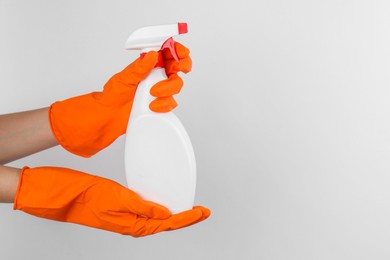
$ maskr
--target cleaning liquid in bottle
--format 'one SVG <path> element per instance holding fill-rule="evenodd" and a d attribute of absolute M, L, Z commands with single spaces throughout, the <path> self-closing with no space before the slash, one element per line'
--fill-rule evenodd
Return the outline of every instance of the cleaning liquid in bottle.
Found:
<path fill-rule="evenodd" d="M 150 110 L 149 105 L 155 98 L 150 94 L 150 90 L 154 84 L 167 78 L 164 68 L 156 66 L 148 76 L 148 77 L 139 84 L 136 92 L 127 129 L 125 148 L 125 167 L 127 184 L 129 188 L 139 194 L 143 199 L 155 202 L 168 208 L 172 214 L 192 209 L 194 203 L 196 182 L 196 163 L 193 148 L 187 132 L 180 121 L 173 112 L 157 113 Z M 182 23 L 145 27 L 137 30 L 130 35 L 124 48 L 132 50 L 139 50 L 141 54 L 152 50 L 158 51 L 164 48 L 170 48 L 173 58 L 178 59 L 175 51 L 172 36 L 187 33 L 187 23 Z"/>

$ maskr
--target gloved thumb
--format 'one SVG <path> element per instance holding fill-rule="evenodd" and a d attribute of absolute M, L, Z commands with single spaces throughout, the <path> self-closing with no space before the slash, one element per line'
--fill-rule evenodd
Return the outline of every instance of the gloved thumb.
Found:
<path fill-rule="evenodd" d="M 125 85 L 129 85 L 138 86 L 139 82 L 146 78 L 156 65 L 158 58 L 158 53 L 155 51 L 151 51 L 142 56 L 137 59 L 120 72 L 114 75 L 112 79 L 116 81 Z"/>

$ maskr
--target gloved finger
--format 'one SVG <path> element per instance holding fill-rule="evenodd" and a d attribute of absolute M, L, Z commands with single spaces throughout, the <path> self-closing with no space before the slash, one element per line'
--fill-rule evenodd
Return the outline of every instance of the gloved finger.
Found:
<path fill-rule="evenodd" d="M 140 57 L 133 62 L 120 72 L 114 75 L 112 79 L 119 83 L 126 85 L 133 85 L 138 86 L 139 82 L 146 78 L 152 70 L 156 64 L 158 59 L 158 53 L 154 51 L 147 52 L 143 57 Z"/>
<path fill-rule="evenodd" d="M 150 93 L 152 96 L 157 97 L 166 97 L 174 95 L 180 93 L 181 90 L 183 85 L 183 81 L 177 74 L 173 74 L 169 76 L 169 78 L 164 80 L 157 83 L 151 88 Z"/>
<path fill-rule="evenodd" d="M 176 107 L 177 107 L 177 103 L 172 96 L 168 96 L 170 97 L 159 97 L 154 100 L 149 104 L 149 108 L 153 111 L 162 113 L 171 111 L 172 110 Z"/>
<path fill-rule="evenodd" d="M 194 208 L 187 211 L 172 215 L 170 218 L 163 220 L 150 219 L 142 218 L 138 219 L 134 226 L 132 232 L 133 232 L 132 236 L 138 237 L 158 233 L 164 231 L 169 231 L 178 229 L 186 227 L 199 222 L 199 221 L 203 220 L 204 216 L 203 217 L 204 212 L 198 208 Z"/>
<path fill-rule="evenodd" d="M 171 60 L 169 61 L 164 63 L 164 66 L 166 74 L 169 75 L 177 73 L 180 71 L 184 73 L 187 73 L 191 71 L 192 67 L 192 61 L 190 57 L 186 57 L 188 58 L 182 59 L 178 62 L 175 60 Z"/>
<path fill-rule="evenodd" d="M 175 42 L 175 49 L 177 54 L 179 58 L 179 59 L 183 59 L 187 57 L 189 57 L 190 53 L 190 50 L 186 47 L 180 43 L 179 42 Z"/>
<path fill-rule="evenodd" d="M 193 209 L 197 209 L 202 211 L 202 216 L 198 221 L 193 223 L 194 224 L 195 224 L 202 221 L 206 219 L 211 215 L 211 211 L 207 208 L 202 206 L 194 206 Z"/>
<path fill-rule="evenodd" d="M 180 43 L 176 41 L 174 45 L 176 53 L 179 59 L 183 59 L 189 56 L 190 52 L 190 50 L 186 47 Z M 171 52 L 167 49 L 164 49 L 163 52 L 163 56 L 164 60 L 174 59 Z"/>
<path fill-rule="evenodd" d="M 181 44 L 177 42 L 176 41 L 175 46 L 176 52 L 178 56 L 180 61 L 179 64 L 179 71 L 186 73 L 190 72 L 192 68 L 192 61 L 190 57 L 190 51 L 188 48 Z"/>
<path fill-rule="evenodd" d="M 187 57 L 181 60 L 180 61 L 179 66 L 179 70 L 184 73 L 187 73 L 191 71 L 192 67 L 192 59 L 189 57 Z"/>
<path fill-rule="evenodd" d="M 208 218 L 211 214 L 210 210 L 202 206 L 196 206 L 191 210 L 183 212 L 173 215 L 169 218 L 170 222 L 168 222 L 169 224 L 169 229 L 166 230 L 173 230 L 183 228 L 200 222 Z M 196 220 L 194 217 L 194 212 L 198 212 L 195 214 L 200 214 L 198 218 Z M 192 222 L 189 217 L 190 216 L 191 216 L 192 214 L 193 220 Z"/>
<path fill-rule="evenodd" d="M 165 70 L 167 75 L 175 74 L 176 73 L 180 71 L 186 73 L 190 72 L 192 67 L 192 61 L 189 55 L 190 53 L 189 49 L 187 48 L 183 45 L 177 42 L 176 41 L 175 46 L 176 53 L 179 59 L 179 62 L 174 59 L 170 51 L 166 49 L 164 50 L 163 51 L 163 57 Z"/>
<path fill-rule="evenodd" d="M 134 192 L 126 188 L 124 188 L 119 196 L 121 199 L 123 207 L 119 208 L 118 211 L 121 211 L 135 214 L 141 216 L 158 219 L 168 219 L 171 215 L 170 211 L 165 207 L 159 204 L 150 201 L 144 200 L 138 195 Z"/>

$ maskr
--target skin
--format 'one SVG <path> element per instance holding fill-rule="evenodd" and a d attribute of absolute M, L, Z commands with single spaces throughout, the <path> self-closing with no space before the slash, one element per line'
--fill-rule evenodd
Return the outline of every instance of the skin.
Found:
<path fill-rule="evenodd" d="M 6 164 L 13 161 L 49 148 L 58 145 L 58 143 L 52 133 L 50 127 L 48 116 L 48 107 L 34 110 L 8 114 L 0 115 L 0 160 L 1 164 L 0 169 L 0 202 L 5 203 L 13 203 L 21 170 L 22 169 L 7 166 Z"/>

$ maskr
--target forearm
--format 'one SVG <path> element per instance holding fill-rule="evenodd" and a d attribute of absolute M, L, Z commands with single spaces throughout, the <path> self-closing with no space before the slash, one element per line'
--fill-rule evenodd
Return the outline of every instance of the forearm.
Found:
<path fill-rule="evenodd" d="M 21 170 L 21 169 L 4 166 L 0 166 L 0 203 L 12 203 L 14 200 L 15 195 L 17 188 L 19 177 Z"/>
<path fill-rule="evenodd" d="M 48 108 L 43 108 L 41 109 L 2 115 L 0 115 L 0 164 L 4 164 L 43 150 L 54 146 L 58 144 L 52 133 L 48 117 Z"/>

